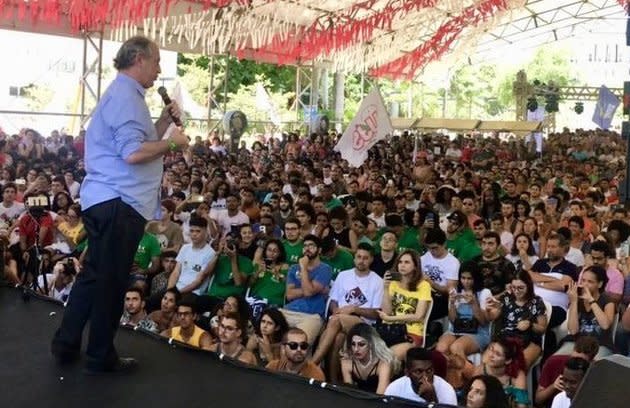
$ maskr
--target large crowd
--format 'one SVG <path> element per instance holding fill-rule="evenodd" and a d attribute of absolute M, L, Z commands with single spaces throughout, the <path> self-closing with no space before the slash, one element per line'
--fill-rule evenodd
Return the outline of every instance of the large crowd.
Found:
<path fill-rule="evenodd" d="M 542 156 L 527 139 L 477 135 L 401 134 L 376 143 L 362 167 L 353 169 L 332 149 L 339 135 L 258 135 L 252 145 L 241 144 L 237 152 L 229 152 L 217 134 L 195 138 L 188 149 L 165 156 L 160 219 L 148 223 L 134 259 L 121 324 L 135 326 L 249 364 L 411 400 L 481 407 L 568 407 L 590 362 L 615 352 L 629 354 L 630 336 L 629 218 L 618 194 L 625 177 L 625 144 L 614 131 L 565 130 L 546 137 Z M 54 131 L 46 137 L 29 128 L 15 135 L 0 134 L 0 157 L 2 194 L 0 235 L 4 257 L 3 281 L 13 284 L 24 284 L 65 303 L 81 273 L 87 238 L 81 218 L 80 185 L 85 174 L 83 136 L 73 137 Z"/>

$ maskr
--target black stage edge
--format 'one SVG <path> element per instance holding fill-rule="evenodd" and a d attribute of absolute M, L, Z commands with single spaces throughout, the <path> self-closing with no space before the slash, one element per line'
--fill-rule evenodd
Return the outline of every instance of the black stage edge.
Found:
<path fill-rule="evenodd" d="M 332 386 L 290 375 L 281 375 L 220 360 L 217 354 L 171 344 L 165 339 L 148 333 L 120 328 L 116 339 L 117 348 L 121 356 L 133 356 L 139 360 L 140 366 L 137 372 L 127 375 L 92 377 L 83 374 L 84 359 L 68 367 L 60 367 L 54 361 L 49 351 L 50 340 L 62 317 L 63 305 L 34 295 L 27 303 L 22 298 L 22 291 L 14 288 L 1 287 L 0 293 L 0 405 L 4 407 L 89 407 L 173 407 L 274 407 L 325 408 L 342 407 L 346 408 L 365 407 L 417 407 L 422 405 L 400 399 L 365 393 L 350 388 Z"/>

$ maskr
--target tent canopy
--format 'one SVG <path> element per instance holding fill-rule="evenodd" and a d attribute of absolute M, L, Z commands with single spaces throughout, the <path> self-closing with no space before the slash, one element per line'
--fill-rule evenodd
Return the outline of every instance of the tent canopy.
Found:
<path fill-rule="evenodd" d="M 58 35 L 79 36 L 82 31 L 103 31 L 106 37 L 115 40 L 123 40 L 135 34 L 144 34 L 156 40 L 164 49 L 205 54 L 231 54 L 237 57 L 282 64 L 318 65 L 342 72 L 367 72 L 371 75 L 412 79 L 419 75 L 428 64 L 447 57 L 459 62 L 475 55 L 478 49 L 485 53 L 505 45 L 534 38 L 540 44 L 548 42 L 551 34 L 555 40 L 575 35 L 576 27 L 588 21 L 602 20 L 608 17 L 624 18 L 624 0 L 333 0 L 10 0 L 0 1 L 0 28 Z"/>

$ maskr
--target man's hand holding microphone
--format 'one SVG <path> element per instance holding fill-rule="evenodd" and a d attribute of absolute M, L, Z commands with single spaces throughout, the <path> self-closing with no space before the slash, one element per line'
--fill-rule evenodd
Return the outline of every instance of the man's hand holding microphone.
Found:
<path fill-rule="evenodd" d="M 172 151 L 186 147 L 189 145 L 189 138 L 185 134 L 182 127 L 181 116 L 181 112 L 179 107 L 176 102 L 172 101 L 168 95 L 164 87 L 160 87 L 157 91 L 161 97 L 165 105 L 163 109 L 159 120 L 169 120 L 177 126 L 171 130 L 167 138 L 167 142 L 170 150 Z"/>

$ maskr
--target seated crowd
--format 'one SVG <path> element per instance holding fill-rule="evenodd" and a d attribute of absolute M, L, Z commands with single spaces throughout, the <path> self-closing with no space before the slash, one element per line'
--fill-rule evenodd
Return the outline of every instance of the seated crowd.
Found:
<path fill-rule="evenodd" d="M 162 219 L 149 222 L 136 252 L 121 322 L 247 364 L 412 400 L 479 407 L 568 407 L 590 362 L 615 352 L 628 354 L 630 336 L 629 221 L 628 213 L 619 203 L 619 184 L 624 181 L 623 145 L 618 134 L 601 131 L 567 131 L 549 136 L 544 156 L 530 152 L 530 144 L 512 139 L 420 135 L 417 156 L 412 158 L 413 137 L 391 137 L 372 148 L 365 165 L 353 170 L 331 149 L 338 135 L 262 140 L 229 156 L 216 135 L 207 142 L 198 137 L 188 150 L 166 156 L 162 189 Z M 81 220 L 82 138 L 61 137 L 55 131 L 47 139 L 28 129 L 17 135 L 0 137 L 3 197 L 0 214 L 5 263 L 3 279 L 12 284 L 29 283 L 51 297 L 67 302 L 74 279 L 80 279 L 86 236 Z M 45 195 L 50 201 L 49 209 L 32 206 L 28 197 Z"/>

